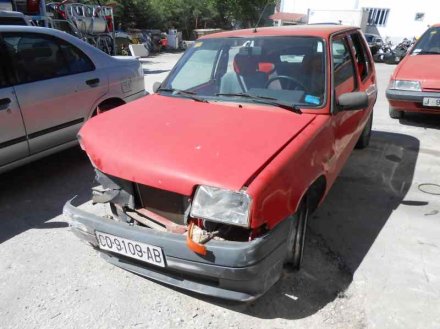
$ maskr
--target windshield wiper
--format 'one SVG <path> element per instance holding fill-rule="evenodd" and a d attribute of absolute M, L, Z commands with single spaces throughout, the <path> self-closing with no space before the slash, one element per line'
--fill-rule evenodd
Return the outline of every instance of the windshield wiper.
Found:
<path fill-rule="evenodd" d="M 216 96 L 237 97 L 241 97 L 246 98 L 265 104 L 279 107 L 290 111 L 299 114 L 303 113 L 302 112 L 298 106 L 294 104 L 284 103 L 286 102 L 281 102 L 275 98 L 266 96 L 253 95 L 244 93 L 217 93 Z"/>
<path fill-rule="evenodd" d="M 180 95 L 189 98 L 198 102 L 208 103 L 208 101 L 207 100 L 196 96 L 197 95 L 195 92 L 182 90 L 171 88 L 160 88 L 156 91 L 159 92 L 169 92 L 173 94 L 174 95 Z"/>

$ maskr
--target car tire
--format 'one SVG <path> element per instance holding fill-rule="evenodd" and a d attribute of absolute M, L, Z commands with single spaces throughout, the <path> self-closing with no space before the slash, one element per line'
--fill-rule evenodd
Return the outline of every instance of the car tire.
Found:
<path fill-rule="evenodd" d="M 373 113 L 371 113 L 369 118 L 357 142 L 355 146 L 356 149 L 362 149 L 366 148 L 369 144 L 371 136 L 372 129 Z"/>
<path fill-rule="evenodd" d="M 394 119 L 399 119 L 403 118 L 404 114 L 404 112 L 403 111 L 399 111 L 394 109 L 390 107 L 389 108 L 389 116 Z"/>
<path fill-rule="evenodd" d="M 288 218 L 291 222 L 291 227 L 288 238 L 287 245 L 287 252 L 286 262 L 292 270 L 299 270 L 302 264 L 305 242 L 306 229 L 309 215 L 309 208 L 306 197 L 304 198 L 299 207 L 297 212 L 292 216 Z"/>

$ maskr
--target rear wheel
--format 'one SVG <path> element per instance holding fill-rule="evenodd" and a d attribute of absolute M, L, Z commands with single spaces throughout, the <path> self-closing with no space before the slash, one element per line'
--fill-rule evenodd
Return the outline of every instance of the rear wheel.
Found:
<path fill-rule="evenodd" d="M 307 198 L 304 198 L 300 205 L 298 210 L 296 214 L 288 219 L 292 221 L 288 239 L 288 246 L 287 257 L 286 262 L 290 265 L 292 269 L 296 270 L 300 269 L 302 263 L 305 241 L 306 229 L 308 220 L 309 212 L 309 207 L 307 202 Z"/>
<path fill-rule="evenodd" d="M 404 114 L 404 112 L 402 111 L 398 111 L 394 109 L 391 107 L 389 107 L 389 116 L 394 119 L 398 119 L 403 118 Z"/>
<path fill-rule="evenodd" d="M 358 149 L 362 149 L 366 148 L 369 144 L 370 139 L 371 137 L 373 113 L 371 113 L 369 118 L 355 146 Z"/>

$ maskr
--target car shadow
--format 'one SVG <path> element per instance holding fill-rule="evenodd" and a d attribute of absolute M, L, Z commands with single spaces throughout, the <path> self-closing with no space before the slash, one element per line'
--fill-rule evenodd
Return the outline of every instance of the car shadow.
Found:
<path fill-rule="evenodd" d="M 436 114 L 413 113 L 407 112 L 406 111 L 403 118 L 399 119 L 399 123 L 403 125 L 418 127 L 436 129 L 440 129 L 440 115 Z"/>
<path fill-rule="evenodd" d="M 77 195 L 77 202 L 83 203 L 89 200 L 91 195 L 90 189 L 93 185 L 94 171 L 85 153 L 78 146 L 18 168 L 0 175 L 0 243 L 5 241 L 29 229 L 44 229 L 64 227 L 68 224 L 61 221 L 47 221 L 61 214 L 65 202 Z"/>
<path fill-rule="evenodd" d="M 280 318 L 291 319 L 300 319 L 314 314 L 331 302 L 338 298 L 346 298 L 345 292 L 353 280 L 353 275 L 368 252 L 393 211 L 403 202 L 408 205 L 417 206 L 427 203 L 423 200 L 403 200 L 411 185 L 419 150 L 419 140 L 407 135 L 374 131 L 368 149 L 354 151 L 325 200 L 309 221 L 304 259 L 302 269 L 297 272 L 285 270 L 281 279 L 265 295 L 250 303 L 233 303 L 212 298 L 201 297 L 206 301 L 231 310 L 264 319 Z"/>

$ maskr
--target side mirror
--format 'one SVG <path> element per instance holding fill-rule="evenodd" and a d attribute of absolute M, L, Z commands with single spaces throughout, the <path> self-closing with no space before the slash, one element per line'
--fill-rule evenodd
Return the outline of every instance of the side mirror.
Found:
<path fill-rule="evenodd" d="M 360 110 L 365 108 L 369 106 L 368 95 L 364 92 L 349 92 L 351 93 L 346 93 L 339 96 L 337 102 L 338 107 L 339 111 L 349 111 Z"/>
<path fill-rule="evenodd" d="M 153 87 L 153 93 L 156 93 L 159 88 L 160 88 L 161 84 L 161 82 L 156 82 L 154 83 L 152 89 Z"/>

